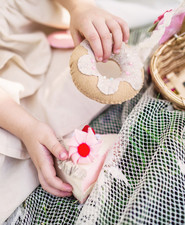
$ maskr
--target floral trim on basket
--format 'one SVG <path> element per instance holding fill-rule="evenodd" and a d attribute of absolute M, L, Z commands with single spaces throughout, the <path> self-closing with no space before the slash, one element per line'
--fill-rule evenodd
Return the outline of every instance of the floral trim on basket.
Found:
<path fill-rule="evenodd" d="M 172 11 L 172 9 L 165 11 L 162 15 L 158 16 L 158 18 L 154 21 L 153 25 L 149 30 L 149 32 L 153 32 L 157 27 L 159 23 L 164 17 L 165 14 Z"/>
<path fill-rule="evenodd" d="M 170 24 L 165 29 L 164 33 L 161 38 L 159 42 L 159 44 L 162 44 L 169 40 L 173 35 L 175 35 L 180 32 L 185 16 L 185 12 L 182 12 L 175 14 L 172 16 Z M 164 23 L 164 18 L 166 13 L 169 13 L 173 11 L 171 8 L 170 10 L 168 10 L 161 15 L 155 20 L 153 25 L 149 30 L 149 32 L 151 32 L 159 28 L 158 27 L 158 26 Z"/>

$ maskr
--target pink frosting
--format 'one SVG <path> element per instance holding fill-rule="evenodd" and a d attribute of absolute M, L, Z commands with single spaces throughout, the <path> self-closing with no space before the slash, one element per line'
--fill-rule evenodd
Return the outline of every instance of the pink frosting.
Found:
<path fill-rule="evenodd" d="M 100 148 L 102 142 L 96 138 L 96 136 L 90 127 L 89 127 L 87 132 L 75 129 L 73 137 L 69 140 L 68 140 L 67 144 L 69 147 L 69 156 L 74 164 L 88 164 L 94 161 L 98 156 L 98 152 Z"/>

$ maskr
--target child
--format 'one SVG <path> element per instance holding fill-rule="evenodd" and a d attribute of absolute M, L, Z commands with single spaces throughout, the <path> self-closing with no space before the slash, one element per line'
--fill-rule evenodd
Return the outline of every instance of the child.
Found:
<path fill-rule="evenodd" d="M 9 96 L 5 89 L 0 89 L 0 127 L 19 138 L 24 144 L 37 170 L 40 183 L 45 190 L 54 195 L 59 196 L 70 196 L 72 189 L 70 185 L 62 182 L 57 176 L 54 168 L 52 154 L 61 160 L 65 160 L 68 156 L 67 152 L 57 139 L 55 133 L 51 127 L 37 119 Z M 71 17 L 70 24 L 70 29 L 75 45 L 77 45 L 85 38 L 88 40 L 95 54 L 97 61 L 101 61 L 106 62 L 112 52 L 116 54 L 120 51 L 122 41 L 128 42 L 129 32 L 127 24 L 122 19 L 112 15 L 104 10 L 97 8 L 93 0 L 57 0 L 57 4 L 59 3 L 69 11 Z M 13 10 L 19 3 L 17 0 L 15 5 L 13 0 L 12 6 Z M 44 1 L 35 1 L 34 6 L 36 9 L 37 5 Z M 11 1 L 2 1 L 2 4 L 10 4 Z M 28 14 L 36 14 L 36 11 L 28 11 Z M 56 4 L 56 1 L 50 0 L 49 4 Z M 44 16 L 47 16 L 43 8 L 43 12 L 39 12 Z M 24 20 L 28 20 L 29 15 L 26 15 Z M 24 3 L 21 3 L 19 7 L 23 7 Z M 16 30 L 17 33 L 20 32 Z"/>

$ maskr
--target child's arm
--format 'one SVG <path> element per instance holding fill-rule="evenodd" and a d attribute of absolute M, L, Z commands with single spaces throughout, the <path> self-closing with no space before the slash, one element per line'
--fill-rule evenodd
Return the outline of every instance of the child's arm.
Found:
<path fill-rule="evenodd" d="M 85 37 L 88 40 L 93 50 L 97 60 L 106 62 L 110 58 L 111 52 L 115 53 L 119 53 L 121 47 L 122 41 L 127 42 L 129 37 L 129 29 L 125 21 L 122 20 L 122 19 L 111 14 L 106 11 L 95 6 L 94 0 L 56 0 L 59 2 L 68 10 L 71 16 L 71 20 L 70 25 L 71 32 L 75 45 L 79 44 Z"/>
<path fill-rule="evenodd" d="M 58 141 L 53 131 L 50 127 L 34 118 L 29 114 L 19 105 L 5 92 L 2 90 L 0 90 L 0 127 L 8 131 L 16 136 L 22 140 L 26 147 L 37 170 L 39 179 L 42 186 L 45 190 L 57 196 L 70 196 L 72 189 L 70 185 L 64 183 L 56 176 L 56 172 L 53 165 L 53 161 L 52 154 L 56 156 L 59 159 L 65 159 L 68 157 L 65 149 L 61 145 Z"/>

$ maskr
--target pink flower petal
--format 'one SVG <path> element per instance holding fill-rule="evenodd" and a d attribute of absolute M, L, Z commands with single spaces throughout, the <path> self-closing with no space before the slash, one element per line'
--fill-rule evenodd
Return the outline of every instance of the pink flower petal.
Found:
<path fill-rule="evenodd" d="M 74 133 L 76 139 L 79 144 L 83 143 L 87 143 L 86 142 L 87 133 L 76 129 Z"/>
<path fill-rule="evenodd" d="M 99 147 L 100 148 L 102 144 L 102 140 L 100 140 L 94 145 L 90 147 L 92 147 L 98 149 L 95 151 L 99 151 Z"/>
<path fill-rule="evenodd" d="M 75 147 L 71 146 L 70 148 L 69 146 L 69 159 L 73 154 L 77 153 L 77 147 Z"/>
<path fill-rule="evenodd" d="M 79 162 L 80 157 L 78 153 L 73 154 L 71 157 L 71 159 L 75 165 L 76 164 Z"/>
<path fill-rule="evenodd" d="M 94 155 L 98 154 L 101 144 L 98 144 L 94 146 L 91 146 L 91 151 L 90 152 Z"/>
<path fill-rule="evenodd" d="M 68 139 L 67 139 L 65 143 L 66 143 L 66 145 L 70 146 L 77 147 L 79 144 L 76 139 L 74 135 L 73 137 L 72 137 Z"/>
<path fill-rule="evenodd" d="M 90 153 L 88 156 L 92 163 L 93 160 L 94 162 L 94 160 L 98 155 L 99 154 L 95 154 L 91 152 Z"/>
<path fill-rule="evenodd" d="M 97 144 L 98 142 L 92 130 L 93 129 L 88 129 L 87 138 L 86 139 L 86 143 L 90 146 Z"/>

